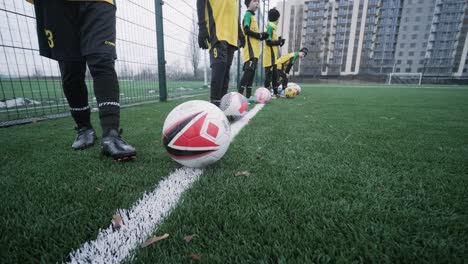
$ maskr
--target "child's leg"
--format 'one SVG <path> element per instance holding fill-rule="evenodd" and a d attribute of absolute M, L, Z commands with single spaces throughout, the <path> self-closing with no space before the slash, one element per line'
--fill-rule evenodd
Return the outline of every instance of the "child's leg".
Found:
<path fill-rule="evenodd" d="M 246 83 L 247 83 L 246 79 L 246 75 L 247 75 L 245 71 L 244 71 L 239 84 L 238 87 L 238 92 L 241 94 L 245 93 L 244 92 L 245 87 L 246 89 Z"/>
<path fill-rule="evenodd" d="M 230 70 L 233 60 L 234 54 L 237 49 L 237 48 L 230 45 L 228 45 L 227 48 L 227 60 L 225 72 L 224 80 L 222 88 L 222 93 L 221 97 L 228 93 L 227 92 L 229 87 L 230 75 Z"/>
<path fill-rule="evenodd" d="M 255 76 L 255 73 L 257 68 L 258 62 L 258 60 L 259 59 L 255 58 L 251 60 L 253 61 L 253 62 L 249 69 L 250 74 L 249 77 L 247 87 L 247 95 L 246 93 L 247 98 L 250 98 L 252 93 L 252 87 Z"/>
<path fill-rule="evenodd" d="M 287 88 L 288 80 L 287 76 L 285 72 L 279 69 L 278 70 L 278 74 L 280 81 L 279 79 L 278 84 L 281 80 L 282 89 L 285 90 Z"/>
<path fill-rule="evenodd" d="M 278 95 L 278 83 L 277 85 L 278 78 L 278 74 L 276 65 L 275 64 L 272 68 L 272 80 L 273 90 L 275 95 Z"/>
<path fill-rule="evenodd" d="M 244 76 L 243 74 L 244 83 L 241 82 L 242 93 L 244 88 L 246 88 L 247 89 L 246 94 L 246 98 L 250 98 L 252 90 L 253 78 L 254 80 L 255 75 L 255 71 L 257 67 L 257 65 L 258 59 L 254 58 L 253 59 L 249 61 L 244 64 Z"/>
<path fill-rule="evenodd" d="M 116 9 L 114 5 L 99 1 L 88 1 L 86 2 L 75 2 L 80 4 L 80 33 L 82 53 L 86 60 L 88 67 L 93 78 L 94 91 L 98 105 L 99 111 L 99 116 L 103 133 L 103 137 L 101 143 L 101 153 L 117 160 L 128 160 L 133 158 L 136 154 L 136 150 L 122 139 L 120 129 L 120 97 L 118 77 L 115 68 L 115 59 L 117 58 L 115 42 L 116 40 Z"/>
<path fill-rule="evenodd" d="M 288 85 L 288 77 L 286 76 L 284 77 L 283 78 L 282 85 L 284 90 L 285 89 L 286 89 Z"/>
<path fill-rule="evenodd" d="M 120 126 L 120 121 L 119 84 L 114 64 L 114 58 L 108 54 L 94 54 L 86 57 L 88 66 L 91 74 L 93 78 L 94 90 L 99 110 L 99 114 L 103 135 L 104 137 L 112 130 L 118 130 Z"/>
<path fill-rule="evenodd" d="M 227 64 L 228 60 L 227 48 L 228 44 L 224 41 L 216 43 L 210 50 L 210 58 L 212 71 L 211 82 L 210 98 L 210 102 L 218 106 L 223 95 L 223 88 L 225 80 Z"/>
<path fill-rule="evenodd" d="M 72 62 L 59 61 L 59 66 L 61 74 L 62 80 L 62 84 L 64 93 L 69 105 L 71 114 L 76 124 L 79 129 L 84 127 L 91 128 L 90 115 L 90 108 L 88 104 L 88 95 L 87 88 L 85 82 L 86 62 L 80 62 L 70 61 Z"/>
<path fill-rule="evenodd" d="M 238 87 L 238 92 L 242 94 L 243 94 L 245 89 L 248 85 L 249 71 L 247 70 L 248 66 L 251 62 L 252 61 L 248 61 L 244 63 L 243 70 L 243 74 Z"/>
<path fill-rule="evenodd" d="M 268 89 L 270 89 L 271 85 L 272 78 L 272 74 L 271 67 L 267 67 L 263 68 L 265 69 L 265 78 L 264 87 Z"/>

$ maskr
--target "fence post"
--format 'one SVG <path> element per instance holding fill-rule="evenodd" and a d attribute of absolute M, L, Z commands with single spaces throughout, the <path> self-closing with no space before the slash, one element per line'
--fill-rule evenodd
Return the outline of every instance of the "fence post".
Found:
<path fill-rule="evenodd" d="M 260 65 L 260 83 L 263 87 L 264 76 L 263 59 L 263 54 L 260 60 L 259 67 Z M 267 0 L 263 0 L 263 9 L 262 22 L 261 29 L 262 27 L 262 32 L 265 32 L 265 14 L 267 14 L 267 12 L 265 10 L 265 1 Z M 265 49 L 265 43 L 266 42 L 262 41 L 262 55 Z"/>
<path fill-rule="evenodd" d="M 167 101 L 167 91 L 166 70 L 166 63 L 164 51 L 165 51 L 164 44 L 163 20 L 163 9 L 162 11 L 163 0 L 155 0 L 156 26 L 157 45 L 158 63 L 159 88 L 160 101 L 163 102 Z"/>
<path fill-rule="evenodd" d="M 237 85 L 235 90 L 237 91 L 237 87 L 239 87 L 240 79 L 240 69 L 241 61 L 240 56 L 241 58 L 241 49 L 242 48 L 238 47 L 237 58 Z M 241 1 L 238 1 L 238 20 L 241 20 L 237 22 L 242 24 L 241 4 Z M 242 34 L 242 32 L 239 32 L 239 34 Z M 240 26 L 243 28 L 243 25 Z M 247 45 L 246 43 L 245 45 Z"/>

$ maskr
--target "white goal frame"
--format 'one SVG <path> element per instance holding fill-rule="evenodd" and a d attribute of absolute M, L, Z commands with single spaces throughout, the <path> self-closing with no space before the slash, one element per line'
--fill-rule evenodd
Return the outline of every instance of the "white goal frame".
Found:
<path fill-rule="evenodd" d="M 393 73 L 388 74 L 388 79 L 387 83 L 388 85 L 392 85 L 392 78 L 395 76 L 413 76 L 418 78 L 418 85 L 421 85 L 422 81 L 423 74 L 421 73 L 397 73 L 393 72 Z"/>

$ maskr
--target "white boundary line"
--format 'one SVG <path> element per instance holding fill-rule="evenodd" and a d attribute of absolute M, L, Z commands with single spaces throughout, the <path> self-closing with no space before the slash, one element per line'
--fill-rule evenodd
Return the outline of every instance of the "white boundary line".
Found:
<path fill-rule="evenodd" d="M 118 212 L 122 218 L 122 223 L 120 228 L 116 230 L 113 226 L 114 223 L 104 230 L 100 230 L 95 240 L 87 242 L 78 249 L 70 253 L 70 263 L 118 263 L 132 256 L 132 254 L 157 228 L 171 212 L 176 206 L 182 194 L 196 182 L 202 174 L 203 170 L 183 167 L 178 169 L 160 182 L 155 190 L 146 194 L 130 209 L 120 209 Z M 231 125 L 231 143 L 244 126 L 263 108 L 264 104 L 258 104 L 241 119 Z"/>

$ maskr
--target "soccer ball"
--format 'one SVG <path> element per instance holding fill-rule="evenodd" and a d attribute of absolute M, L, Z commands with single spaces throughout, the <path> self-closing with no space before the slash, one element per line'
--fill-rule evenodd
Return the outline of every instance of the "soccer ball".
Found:
<path fill-rule="evenodd" d="M 301 88 L 298 84 L 294 83 L 290 82 L 292 83 L 288 83 L 288 87 L 290 86 L 294 86 L 292 87 L 296 88 L 298 93 L 297 94 L 298 96 L 301 92 Z"/>
<path fill-rule="evenodd" d="M 292 87 L 293 86 L 288 86 L 285 91 L 285 94 L 286 98 L 293 98 L 297 96 L 297 92 L 296 88 Z"/>
<path fill-rule="evenodd" d="M 213 104 L 205 101 L 198 100 L 194 100 L 180 104 L 170 112 L 165 121 L 162 132 L 163 143 L 166 149 L 173 160 L 184 166 L 197 168 L 209 165 L 221 159 L 228 149 L 230 142 L 230 136 L 231 132 L 229 123 L 223 112 Z"/>
<path fill-rule="evenodd" d="M 223 96 L 221 100 L 220 107 L 220 108 L 224 113 L 228 119 L 232 118 L 233 120 L 237 120 L 242 118 L 247 112 L 248 104 L 247 99 L 241 94 L 237 92 L 230 92 Z"/>
<path fill-rule="evenodd" d="M 255 92 L 255 96 L 256 98 L 258 103 L 265 104 L 269 102 L 271 98 L 271 94 L 270 92 L 267 88 L 261 87 L 262 88 L 258 88 Z"/>

